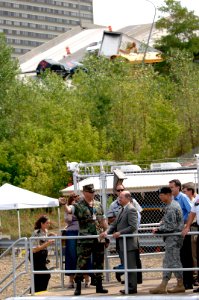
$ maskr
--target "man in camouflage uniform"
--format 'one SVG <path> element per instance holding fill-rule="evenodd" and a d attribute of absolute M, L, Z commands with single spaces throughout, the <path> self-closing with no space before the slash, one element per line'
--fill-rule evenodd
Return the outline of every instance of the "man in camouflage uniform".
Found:
<path fill-rule="evenodd" d="M 174 274 L 177 279 L 177 285 L 171 289 L 167 289 L 167 285 L 172 275 L 172 271 L 167 271 L 163 271 L 163 278 L 161 284 L 155 288 L 150 290 L 150 294 L 164 294 L 168 292 L 171 293 L 180 293 L 185 292 L 185 288 L 183 284 L 183 272 L 177 270 L 182 267 L 180 256 L 180 250 L 183 244 L 183 238 L 180 234 L 175 236 L 173 235 L 164 237 L 165 245 L 165 256 L 163 262 L 163 268 L 176 268 L 176 271 L 173 271 Z M 161 221 L 158 230 L 157 228 L 152 231 L 156 234 L 159 233 L 170 233 L 181 232 L 184 226 L 183 216 L 181 208 L 177 201 L 172 200 L 172 192 L 170 187 L 162 187 L 159 191 L 159 196 L 162 202 L 166 203 L 165 213 Z"/>
<path fill-rule="evenodd" d="M 102 206 L 100 202 L 94 200 L 94 192 L 95 192 L 93 184 L 83 186 L 83 192 L 84 198 L 73 205 L 69 206 L 66 205 L 66 211 L 69 213 L 73 213 L 77 218 L 79 222 L 79 236 L 98 235 L 107 229 L 108 225 L 103 210 Z M 92 268 L 97 270 L 102 270 L 104 266 L 104 257 L 105 239 L 101 240 L 97 238 L 90 238 L 86 239 L 78 239 L 77 244 L 77 270 L 86 270 L 88 267 L 88 265 L 92 254 Z M 96 283 L 96 293 L 108 293 L 108 290 L 104 289 L 102 285 L 103 273 L 95 273 Z M 74 295 L 81 295 L 81 283 L 83 274 L 77 273 L 75 276 L 75 280 L 77 284 L 76 289 Z"/>

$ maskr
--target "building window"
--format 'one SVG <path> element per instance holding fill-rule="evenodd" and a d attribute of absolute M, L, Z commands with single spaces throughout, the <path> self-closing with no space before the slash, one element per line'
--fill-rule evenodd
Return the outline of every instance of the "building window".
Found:
<path fill-rule="evenodd" d="M 15 3 L 13 5 L 14 8 L 19 8 L 19 4 Z"/>
<path fill-rule="evenodd" d="M 14 21 L 14 26 L 20 26 L 20 22 L 16 21 Z"/>

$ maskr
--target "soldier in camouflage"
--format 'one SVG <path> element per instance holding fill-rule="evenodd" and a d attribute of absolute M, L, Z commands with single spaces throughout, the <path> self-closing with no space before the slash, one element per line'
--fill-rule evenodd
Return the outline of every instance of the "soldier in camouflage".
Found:
<path fill-rule="evenodd" d="M 93 184 L 83 186 L 83 192 L 84 198 L 73 205 L 69 206 L 66 205 L 66 211 L 69 213 L 73 213 L 77 218 L 79 222 L 79 236 L 98 235 L 107 229 L 108 225 L 103 210 L 102 206 L 100 202 L 94 200 L 94 194 L 95 192 Z M 78 239 L 77 244 L 77 270 L 86 270 L 88 267 L 88 265 L 92 254 L 92 268 L 97 270 L 103 270 L 104 264 L 104 258 L 105 240 L 100 239 L 96 238 L 89 238 L 85 239 Z M 108 290 L 104 289 L 102 285 L 103 275 L 102 273 L 95 273 L 96 283 L 96 293 L 108 293 Z M 79 273 L 75 274 L 76 289 L 74 295 L 81 295 L 81 283 L 83 274 Z"/>
<path fill-rule="evenodd" d="M 180 256 L 180 250 L 183 244 L 183 235 L 175 235 L 177 236 L 172 235 L 172 236 L 164 236 L 165 246 L 165 256 L 163 262 L 163 268 L 176 268 L 176 271 L 173 271 L 174 274 L 177 279 L 177 284 L 174 288 L 168 289 L 167 288 L 168 281 L 171 279 L 172 271 L 163 271 L 163 278 L 161 284 L 154 289 L 150 289 L 150 293 L 153 294 L 177 293 L 185 292 L 185 288 L 183 284 L 183 272 L 177 270 L 182 267 Z M 181 208 L 179 204 L 174 200 L 172 200 L 172 192 L 170 187 L 162 187 L 159 191 L 159 196 L 162 202 L 166 203 L 165 211 L 164 215 L 160 223 L 159 227 L 153 230 L 153 233 L 157 234 L 158 233 L 170 233 L 181 232 L 184 226 L 183 216 Z"/>

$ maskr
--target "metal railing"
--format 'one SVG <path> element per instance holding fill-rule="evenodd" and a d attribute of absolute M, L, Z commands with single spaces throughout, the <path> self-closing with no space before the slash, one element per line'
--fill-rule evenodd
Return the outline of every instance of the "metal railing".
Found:
<path fill-rule="evenodd" d="M 126 242 L 126 238 L 131 237 L 154 237 L 154 234 L 150 233 L 146 233 L 142 234 L 139 233 L 135 234 L 122 235 L 124 246 L 124 267 L 123 271 L 125 276 L 125 291 L 127 294 L 128 290 L 128 272 L 140 272 L 140 269 L 128 269 L 127 266 L 127 255 Z M 105 269 L 101 270 L 86 270 L 68 270 L 67 269 L 67 274 L 88 273 L 86 274 L 99 273 L 103 273 L 107 274 L 112 272 L 116 273 L 117 272 L 121 272 L 121 270 L 114 269 L 110 269 L 108 265 Z M 32 254 L 30 258 L 31 262 L 31 271 L 32 269 L 31 284 L 32 294 L 34 294 L 34 274 L 40 274 L 57 273 L 64 274 L 66 271 L 64 270 L 59 269 L 47 271 L 34 271 L 33 268 L 33 256 Z M 100 237 L 97 235 L 89 235 L 87 236 L 71 236 L 53 237 L 55 239 L 63 240 L 70 239 L 92 239 Z M 170 271 L 174 271 L 177 269 L 173 268 L 164 268 L 160 267 L 162 268 L 143 268 L 142 267 L 141 272 L 155 272 Z M 172 236 L 181 235 L 181 233 L 172 233 L 168 234 L 158 234 L 158 237 Z M 199 271 L 199 268 L 180 268 L 177 270 L 182 271 L 186 271 L 195 270 Z M 199 232 L 190 232 L 189 235 L 198 235 L 199 233 Z M 38 238 L 30 238 L 30 247 L 31 247 L 33 239 L 37 239 Z M 52 239 L 52 237 L 50 237 L 47 239 Z M 112 235 L 108 236 L 110 238 L 111 236 Z M 108 257 L 111 258 L 111 256 Z"/>
<path fill-rule="evenodd" d="M 12 284 L 13 284 L 13 293 L 15 297 L 16 295 L 16 280 L 21 277 L 23 275 L 28 273 L 28 239 L 26 238 L 21 238 L 16 241 L 3 252 L 0 256 L 0 260 L 11 252 L 12 254 L 12 260 L 11 258 L 12 264 L 12 271 L 11 271 L 3 277 L 0 281 L 0 286 L 2 286 L 2 288 L 0 288 L 0 293 L 1 293 L 8 287 Z M 25 257 L 18 265 L 16 262 L 16 249 L 18 249 L 19 245 L 19 243 L 22 244 L 26 254 L 25 253 Z M 25 265 L 25 269 L 23 272 L 19 272 L 17 275 L 17 270 L 23 265 Z M 25 294 L 26 294 L 29 289 L 29 286 L 22 294 L 21 296 Z M 7 281 L 9 282 L 5 283 L 6 281 Z M 3 286 L 4 283 L 6 284 Z"/>
<path fill-rule="evenodd" d="M 56 268 L 43 271 L 34 270 L 33 263 L 33 253 L 34 252 L 30 251 L 30 257 L 28 258 L 29 249 L 32 249 L 34 239 L 35 240 L 40 238 L 38 237 L 31 237 L 28 244 L 28 238 L 22 238 L 18 240 L 3 253 L 0 257 L 0 259 L 11 251 L 12 251 L 12 263 L 13 271 L 5 276 L 0 282 L 0 286 L 12 274 L 12 279 L 3 287 L 1 288 L 0 293 L 13 283 L 13 296 L 17 296 L 16 293 L 16 281 L 18 277 L 28 273 L 28 270 L 30 270 L 30 286 L 24 291 L 23 296 L 31 287 L 31 293 L 33 296 L 35 292 L 34 287 L 34 274 L 53 274 L 57 273 L 60 274 L 60 283 L 63 279 L 63 276 L 66 272 L 63 268 L 63 257 L 62 244 L 63 240 L 72 239 L 93 239 L 98 238 L 98 235 L 92 235 L 88 236 L 53 236 L 53 238 L 55 241 L 55 246 Z M 174 268 L 166 269 L 161 267 L 155 268 L 130 269 L 127 268 L 127 258 L 126 243 L 126 239 L 133 236 L 141 238 L 141 239 L 154 237 L 154 234 L 150 233 L 138 233 L 134 234 L 122 235 L 124 246 L 124 268 L 123 270 L 125 278 L 125 290 L 127 294 L 128 288 L 128 272 L 154 272 L 173 271 L 177 270 Z M 112 273 L 121 272 L 121 270 L 117 269 L 110 268 L 109 259 L 117 257 L 117 256 L 108 255 L 108 252 L 106 252 L 105 261 L 105 268 L 102 270 L 67 270 L 67 273 L 67 274 L 86 273 L 90 274 L 93 273 L 101 273 L 108 274 Z M 16 260 L 15 249 L 18 244 L 22 242 L 24 240 L 25 258 L 20 265 L 16 265 Z M 22 263 L 25 263 L 25 271 L 18 274 L 16 274 L 16 271 Z M 170 236 L 181 235 L 181 233 L 172 233 L 168 234 L 158 234 L 158 238 L 161 238 L 165 236 Z M 199 271 L 199 268 L 180 268 L 179 271 L 192 271 L 196 270 Z M 198 235 L 199 232 L 194 231 L 189 233 L 189 235 Z M 52 239 L 52 236 L 50 237 L 46 237 L 46 240 Z M 30 268 L 28 268 L 29 264 L 29 258 L 30 260 Z M 107 237 L 111 238 L 111 235 Z M 153 255 L 152 253 L 149 255 Z M 158 253 L 154 253 L 155 255 Z"/>

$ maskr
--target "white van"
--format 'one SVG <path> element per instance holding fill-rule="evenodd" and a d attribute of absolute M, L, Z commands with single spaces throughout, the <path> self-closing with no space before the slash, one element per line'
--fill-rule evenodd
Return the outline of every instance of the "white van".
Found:
<path fill-rule="evenodd" d="M 180 163 L 176 162 L 167 162 L 163 163 L 151 163 L 150 168 L 150 170 L 164 170 L 173 169 L 177 169 L 182 167 Z"/>
<path fill-rule="evenodd" d="M 101 46 L 101 42 L 103 41 L 96 41 L 98 42 L 94 42 L 89 45 L 86 49 L 86 52 L 89 53 L 94 53 L 98 54 L 98 52 Z"/>

